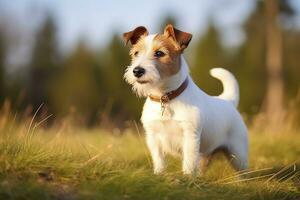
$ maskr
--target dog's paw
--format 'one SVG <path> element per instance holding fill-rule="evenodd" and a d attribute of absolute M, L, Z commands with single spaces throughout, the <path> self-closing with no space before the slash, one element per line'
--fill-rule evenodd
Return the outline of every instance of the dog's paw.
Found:
<path fill-rule="evenodd" d="M 159 175 L 163 173 L 164 169 L 165 168 L 158 168 L 154 169 L 153 173 L 156 175 Z"/>
<path fill-rule="evenodd" d="M 196 170 L 188 169 L 183 169 L 183 174 L 186 175 L 192 175 L 196 174 Z"/>

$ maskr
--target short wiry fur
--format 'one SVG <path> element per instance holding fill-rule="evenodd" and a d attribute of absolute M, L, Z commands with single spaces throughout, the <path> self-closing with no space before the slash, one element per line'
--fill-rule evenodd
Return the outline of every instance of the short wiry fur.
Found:
<path fill-rule="evenodd" d="M 248 162 L 248 144 L 247 129 L 239 113 L 236 108 L 239 100 L 239 91 L 237 82 L 233 75 L 225 69 L 219 68 L 215 68 L 211 70 L 211 75 L 221 80 L 223 84 L 224 91 L 221 95 L 216 97 L 208 95 L 198 88 L 190 76 L 188 67 L 182 55 L 183 51 L 188 45 L 193 35 L 176 29 L 172 25 L 168 25 L 163 34 L 149 35 L 146 27 L 139 27 L 134 30 L 124 34 L 124 38 L 126 42 L 130 41 L 133 46 L 130 52 L 132 59 L 131 65 L 127 67 L 124 77 L 127 82 L 132 85 L 133 91 L 139 96 L 147 97 L 143 110 L 141 120 L 146 132 L 146 140 L 152 157 L 154 168 L 154 173 L 160 173 L 164 170 L 165 166 L 164 158 L 166 153 L 174 154 L 180 152 L 183 158 L 182 166 L 184 174 L 191 174 L 197 170 L 200 162 L 201 172 L 203 172 L 211 157 L 214 152 L 219 149 L 223 149 L 230 161 L 237 170 L 243 170 L 247 168 Z M 165 111 L 162 116 L 161 109 L 161 104 L 150 99 L 148 95 L 152 95 L 160 97 L 166 93 L 175 90 L 183 83 L 186 78 L 189 82 L 187 88 L 178 96 L 167 103 Z M 136 67 L 143 68 L 144 72 L 139 78 L 132 72 Z M 157 51 L 163 52 L 162 56 L 156 56 Z"/>

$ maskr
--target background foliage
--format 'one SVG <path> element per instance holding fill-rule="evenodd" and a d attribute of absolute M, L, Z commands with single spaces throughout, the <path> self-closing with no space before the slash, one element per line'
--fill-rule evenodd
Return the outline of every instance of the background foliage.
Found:
<path fill-rule="evenodd" d="M 35 35 L 28 63 L 12 74 L 7 76 L 6 69 L 10 68 L 5 61 L 9 47 L 10 35 L 6 33 L 5 23 L 0 24 L 0 102 L 9 101 L 13 109 L 21 113 L 30 114 L 43 103 L 41 115 L 45 116 L 53 114 L 49 122 L 66 117 L 71 113 L 74 120 L 87 125 L 107 124 L 111 122 L 120 126 L 126 125 L 126 120 L 138 119 L 143 101 L 134 96 L 122 78 L 125 68 L 130 62 L 127 48 L 122 40 L 121 33 L 115 32 L 106 46 L 96 49 L 90 47 L 86 42 L 84 36 L 80 39 L 72 50 L 67 53 L 61 53 L 57 37 L 57 22 L 51 14 L 46 13 Z M 250 119 L 261 111 L 266 91 L 266 84 L 267 76 L 265 67 L 266 37 L 265 31 L 266 22 L 264 16 L 263 3 L 258 1 L 255 10 L 244 23 L 241 28 L 245 31 L 246 39 L 239 47 L 229 47 L 223 44 L 220 38 L 220 34 L 223 30 L 217 27 L 212 17 L 208 19 L 206 32 L 200 38 L 194 37 L 190 47 L 185 54 L 190 65 L 193 78 L 200 87 L 209 94 L 216 95 L 222 91 L 221 83 L 209 76 L 209 69 L 216 67 L 224 67 L 233 72 L 239 81 L 241 93 L 240 110 Z M 281 1 L 280 16 L 285 16 L 282 24 L 283 38 L 283 71 L 281 75 L 285 86 L 284 90 L 285 94 L 284 99 L 286 110 L 291 104 L 296 117 L 299 113 L 299 98 L 300 64 L 299 54 L 300 50 L 300 30 L 292 26 L 285 27 L 292 19 L 294 11 L 287 1 Z M 177 18 L 171 14 L 164 19 L 159 21 L 157 26 L 160 32 L 167 23 L 176 24 Z"/>

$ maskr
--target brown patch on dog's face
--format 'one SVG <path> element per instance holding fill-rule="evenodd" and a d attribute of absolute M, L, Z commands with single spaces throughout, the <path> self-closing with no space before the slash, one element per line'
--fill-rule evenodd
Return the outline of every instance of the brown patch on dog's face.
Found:
<path fill-rule="evenodd" d="M 144 41 L 144 38 L 147 36 L 141 36 L 137 42 L 137 43 L 132 46 L 129 53 L 132 59 L 132 61 L 138 57 L 139 56 L 143 54 L 147 49 L 146 45 Z"/>
<path fill-rule="evenodd" d="M 165 35 L 158 35 L 154 38 L 152 48 L 153 56 L 156 62 L 156 67 L 160 74 L 162 78 L 168 77 L 177 74 L 180 69 L 180 56 L 181 52 L 179 47 L 177 43 Z"/>
<path fill-rule="evenodd" d="M 150 61 L 155 62 L 155 65 L 159 73 L 162 78 L 168 77 L 177 73 L 180 69 L 180 56 L 181 52 L 179 46 L 175 41 L 163 34 L 160 34 L 155 36 L 152 42 L 150 52 L 144 40 L 145 37 L 142 36 L 136 44 L 131 47 L 130 54 L 132 59 L 132 63 L 139 56 L 147 53 L 147 59 L 152 60 Z"/>

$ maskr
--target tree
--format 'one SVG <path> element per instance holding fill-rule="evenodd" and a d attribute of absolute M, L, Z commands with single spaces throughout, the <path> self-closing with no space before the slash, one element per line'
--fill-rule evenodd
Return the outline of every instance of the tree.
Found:
<path fill-rule="evenodd" d="M 94 117 L 98 110 L 101 102 L 100 96 L 102 93 L 96 81 L 95 73 L 96 63 L 94 54 L 86 45 L 82 40 L 78 44 L 72 53 L 68 56 L 64 64 L 62 69 L 55 79 L 53 79 L 51 83 L 50 96 L 50 101 L 54 108 L 55 113 L 61 116 L 65 116 L 73 112 L 72 114 L 82 116 L 81 119 L 85 120 L 86 123 L 90 124 L 94 122 Z"/>
<path fill-rule="evenodd" d="M 193 48 L 194 49 L 193 58 L 191 62 L 191 74 L 194 80 L 200 88 L 212 95 L 216 95 L 220 93 L 222 87 L 220 83 L 209 75 L 209 69 L 216 67 L 222 67 L 225 61 L 224 58 L 224 53 L 221 45 L 219 39 L 218 33 L 213 24 L 211 22 L 209 26 L 203 37 L 198 40 Z"/>
<path fill-rule="evenodd" d="M 192 76 L 196 83 L 206 92 L 211 95 L 219 95 L 222 91 L 222 87 L 221 82 L 209 75 L 209 69 L 216 67 L 224 67 L 233 73 L 238 80 L 240 91 L 240 97 L 239 110 L 243 113 L 245 112 L 251 116 L 259 111 L 265 89 L 264 89 L 266 73 L 265 74 L 264 61 L 265 42 L 263 14 L 261 7 L 258 6 L 247 21 L 243 26 L 246 36 L 246 40 L 241 46 L 236 49 L 232 49 L 223 47 L 219 37 L 219 33 L 212 22 L 208 23 L 209 25 L 205 34 L 198 40 L 193 48 L 192 54 L 193 53 L 191 66 Z"/>
<path fill-rule="evenodd" d="M 160 32 L 163 31 L 165 27 L 169 24 L 172 24 L 175 28 L 177 25 L 177 21 L 175 15 L 171 13 L 170 13 L 166 15 L 164 19 L 163 19 L 159 25 L 158 29 L 159 28 L 160 29 L 156 32 Z"/>
<path fill-rule="evenodd" d="M 269 126 L 276 128 L 280 127 L 284 118 L 285 111 L 284 98 L 284 90 L 283 67 L 283 37 L 282 28 L 279 23 L 278 19 L 280 14 L 284 13 L 289 15 L 293 15 L 293 11 L 289 5 L 287 1 L 266 0 L 265 3 L 266 25 L 266 66 L 268 78 L 267 85 L 267 89 L 263 108 L 267 118 Z"/>
<path fill-rule="evenodd" d="M 267 49 L 266 53 L 266 67 L 268 76 L 266 96 L 265 98 L 264 107 L 269 124 L 271 123 L 271 126 L 277 126 L 282 120 L 283 115 L 284 111 L 283 101 L 284 95 L 283 90 L 284 84 L 282 76 L 282 32 L 277 20 L 278 20 L 279 6 L 277 1 L 271 0 L 265 0 L 266 24 L 266 45 Z"/>
<path fill-rule="evenodd" d="M 131 91 L 130 86 L 124 81 L 123 76 L 126 68 L 130 63 L 130 58 L 128 54 L 129 50 L 125 46 L 124 42 L 119 36 L 119 34 L 114 34 L 111 40 L 105 49 L 99 57 L 101 61 L 101 66 L 103 66 L 103 74 L 105 75 L 103 78 L 104 86 L 101 90 L 105 91 L 106 97 L 106 105 L 112 105 L 110 110 L 108 111 L 111 116 L 118 120 L 122 120 L 126 118 L 137 119 L 140 117 L 140 110 L 142 107 L 141 101 L 139 101 Z"/>
<path fill-rule="evenodd" d="M 246 37 L 245 41 L 238 50 L 237 54 L 233 58 L 227 66 L 232 66 L 233 71 L 237 78 L 240 86 L 240 110 L 246 113 L 250 116 L 257 114 L 260 110 L 260 109 L 266 89 L 265 90 L 267 74 L 266 76 L 265 63 L 265 31 L 264 26 L 265 26 L 263 9 L 262 4 L 257 4 L 257 6 L 253 13 L 250 16 L 243 26 L 245 33 Z"/>
<path fill-rule="evenodd" d="M 4 97 L 4 73 L 5 57 L 6 48 L 4 34 L 0 26 L 0 103 L 1 103 Z"/>
<path fill-rule="evenodd" d="M 48 15 L 41 26 L 36 35 L 33 49 L 31 61 L 29 65 L 29 75 L 30 79 L 29 92 L 29 103 L 33 104 L 35 108 L 39 106 L 43 103 L 49 104 L 48 103 L 49 84 L 52 78 L 55 77 L 55 73 L 57 69 L 59 61 L 59 54 L 56 35 L 56 26 L 53 18 L 49 15 Z"/>

